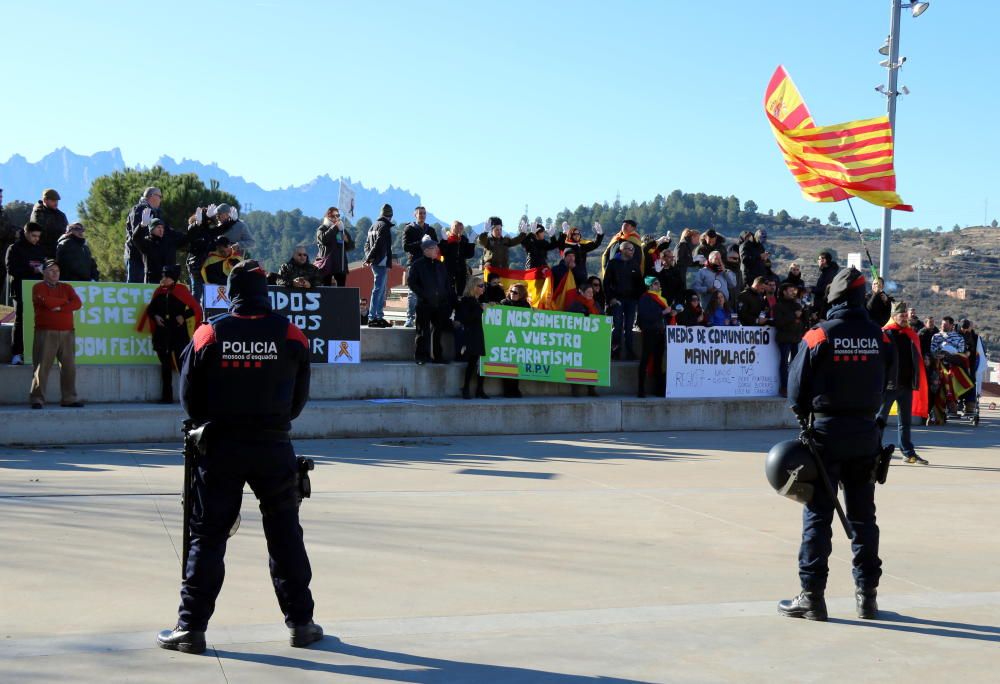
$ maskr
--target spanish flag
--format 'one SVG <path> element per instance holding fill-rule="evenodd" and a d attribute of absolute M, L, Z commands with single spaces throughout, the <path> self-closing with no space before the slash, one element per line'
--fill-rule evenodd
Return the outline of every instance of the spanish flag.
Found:
<path fill-rule="evenodd" d="M 511 364 L 488 362 L 483 357 L 481 368 L 481 374 L 492 377 L 519 378 L 519 367 L 515 364 Z"/>
<path fill-rule="evenodd" d="M 904 211 L 913 211 L 912 206 L 906 205 L 895 191 L 896 187 L 893 159 L 893 135 L 887 116 L 883 116 L 817 128 L 801 95 L 783 67 L 779 66 L 772 76 L 765 93 L 764 108 L 774 135 L 782 152 L 786 164 L 808 200 L 816 202 L 831 202 L 857 197 L 879 206 Z"/>
<path fill-rule="evenodd" d="M 502 286 L 505 292 L 513 285 L 519 282 L 524 284 L 527 289 L 529 304 L 534 308 L 550 308 L 542 305 L 545 295 L 546 284 L 551 281 L 551 271 L 547 266 L 524 270 L 501 268 L 485 265 L 483 276 L 487 281 L 491 275 L 500 275 Z"/>
<path fill-rule="evenodd" d="M 555 283 L 555 273 L 551 270 L 544 283 L 539 304 L 536 308 L 558 311 L 565 311 L 575 296 L 577 286 L 571 269 L 566 268 L 564 274 Z"/>

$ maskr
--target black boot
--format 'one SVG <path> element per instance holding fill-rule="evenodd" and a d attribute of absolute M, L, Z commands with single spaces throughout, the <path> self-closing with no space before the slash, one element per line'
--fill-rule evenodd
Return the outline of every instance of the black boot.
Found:
<path fill-rule="evenodd" d="M 291 647 L 305 647 L 324 638 L 322 627 L 311 621 L 309 623 L 289 628 L 290 640 Z"/>
<path fill-rule="evenodd" d="M 823 593 L 803 590 L 794 599 L 779 601 L 778 608 L 779 614 L 789 617 L 800 618 L 817 621 L 826 621 L 828 617 L 827 609 Z"/>
<path fill-rule="evenodd" d="M 864 590 L 859 587 L 856 591 L 856 607 L 858 617 L 862 619 L 876 619 L 878 616 L 878 607 L 876 597 L 877 592 L 873 589 L 869 590 Z"/>
<path fill-rule="evenodd" d="M 206 650 L 205 631 L 190 631 L 185 629 L 178 625 L 178 626 L 171 630 L 163 630 L 157 636 L 157 643 L 160 648 L 179 651 L 183 653 L 200 654 Z"/>

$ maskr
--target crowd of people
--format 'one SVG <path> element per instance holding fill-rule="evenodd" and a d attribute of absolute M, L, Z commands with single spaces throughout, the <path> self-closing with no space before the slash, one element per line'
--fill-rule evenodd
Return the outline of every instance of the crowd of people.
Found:
<path fill-rule="evenodd" d="M 589 273 L 587 257 L 604 243 L 604 227 L 594 222 L 592 239 L 584 238 L 580 226 L 519 223 L 517 234 L 505 236 L 501 218 L 490 217 L 483 232 L 470 241 L 464 223 L 454 220 L 442 236 L 427 221 L 427 209 L 419 205 L 401 231 L 408 291 L 405 327 L 416 327 L 414 354 L 415 363 L 448 363 L 441 340 L 445 332 L 454 333 L 456 358 L 467 363 L 461 396 L 486 398 L 477 363 L 484 351 L 481 312 L 490 305 L 530 306 L 527 288 L 519 282 L 505 290 L 496 271 L 522 266 L 525 272 L 550 272 L 553 283 L 574 283 L 562 306 L 566 311 L 612 317 L 611 359 L 638 360 L 637 396 L 643 397 L 649 383 L 654 394 L 663 396 L 665 383 L 664 355 L 666 326 L 774 326 L 779 352 L 780 394 L 787 393 L 788 368 L 808 327 L 826 318 L 826 291 L 840 267 L 830 252 L 817 255 L 818 278 L 811 286 L 805 282 L 800 264 L 792 263 L 783 277 L 773 270 L 766 231 L 742 232 L 731 242 L 716 230 L 683 229 L 675 245 L 671 233 L 658 237 L 642 236 L 635 220 L 625 219 L 601 253 L 599 274 Z M 224 285 L 232 269 L 254 249 L 254 239 L 234 206 L 223 204 L 195 208 L 184 232 L 166 225 L 162 210 L 162 191 L 147 187 L 125 220 L 123 239 L 126 281 L 159 285 L 145 318 L 164 369 L 164 401 L 171 401 L 169 374 L 190 334 L 191 321 L 201 321 L 200 303 L 205 284 Z M 978 338 L 969 320 L 959 328 L 946 316 L 939 331 L 931 317 L 922 322 L 912 308 L 901 309 L 876 277 L 865 304 L 871 319 L 888 330 L 906 359 L 901 382 L 925 386 L 928 423 L 941 423 L 958 408 L 970 409 L 968 381 L 982 362 Z M 60 287 L 73 289 L 63 281 L 95 281 L 101 278 L 81 223 L 68 223 L 55 189 L 46 189 L 4 259 L 16 312 L 12 364 L 23 363 L 23 280 L 49 281 L 54 268 Z M 315 233 L 317 257 L 311 261 L 306 244 L 295 247 L 289 261 L 268 276 L 269 283 L 298 288 L 345 285 L 355 240 L 343 223 L 338 207 L 329 207 Z M 367 327 L 388 327 L 384 312 L 389 272 L 393 265 L 393 208 L 386 203 L 366 236 L 362 263 L 373 272 L 373 288 L 363 315 Z M 178 250 L 186 251 L 191 290 L 179 283 Z M 505 380 L 504 396 L 520 397 L 517 381 Z M 61 358 L 57 351 L 32 354 L 34 359 Z M 78 403 L 73 391 L 68 391 L 63 402 Z M 641 348 L 637 354 L 634 331 L 641 331 Z M 902 413 L 906 399 L 895 398 Z M 33 406 L 44 401 L 32 393 Z M 479 264 L 472 264 L 479 246 Z"/>

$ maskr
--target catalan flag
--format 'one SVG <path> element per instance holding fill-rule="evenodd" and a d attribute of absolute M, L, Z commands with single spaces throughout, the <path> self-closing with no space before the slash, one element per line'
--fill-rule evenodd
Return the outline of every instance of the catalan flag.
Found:
<path fill-rule="evenodd" d="M 912 206 L 906 205 L 895 191 L 893 135 L 887 116 L 821 127 L 816 126 L 801 95 L 783 67 L 779 66 L 772 76 L 765 93 L 764 109 L 786 163 L 807 200 L 818 202 L 840 201 L 854 196 L 876 205 L 903 211 L 913 211 Z"/>

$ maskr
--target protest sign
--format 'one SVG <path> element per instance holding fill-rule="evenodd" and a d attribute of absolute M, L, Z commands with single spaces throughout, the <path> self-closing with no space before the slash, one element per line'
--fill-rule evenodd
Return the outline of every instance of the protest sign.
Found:
<path fill-rule="evenodd" d="M 666 397 L 691 398 L 777 396 L 779 387 L 779 355 L 774 328 L 733 326 L 705 327 L 667 326 L 666 331 Z"/>
<path fill-rule="evenodd" d="M 311 363 L 360 363 L 360 313 L 359 292 L 358 288 L 322 287 L 306 289 L 268 286 L 268 295 L 273 311 L 285 316 L 304 332 L 310 344 Z M 230 304 L 225 286 L 205 285 L 204 306 L 208 317 L 226 312 Z"/>
<path fill-rule="evenodd" d="M 135 326 L 158 285 L 94 282 L 70 282 L 82 301 L 82 308 L 74 313 L 74 322 L 76 342 L 76 364 L 81 365 L 114 364 L 158 364 L 158 358 L 153 349 L 151 335 L 147 332 L 139 332 Z M 25 361 L 30 364 L 33 347 L 35 322 L 34 308 L 31 302 L 31 288 L 40 281 L 24 281 L 21 286 L 24 299 L 24 321 Z"/>
<path fill-rule="evenodd" d="M 600 386 L 610 386 L 610 360 L 611 318 L 597 315 L 585 316 L 581 314 L 505 306 L 491 306 L 482 314 L 486 354 L 480 359 L 480 372 L 483 376 Z"/>

